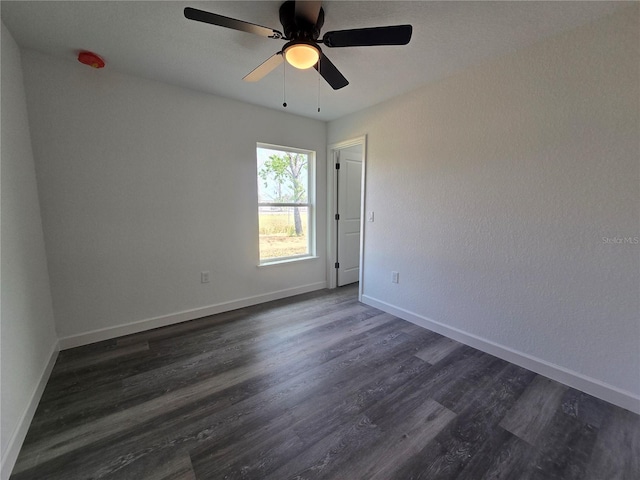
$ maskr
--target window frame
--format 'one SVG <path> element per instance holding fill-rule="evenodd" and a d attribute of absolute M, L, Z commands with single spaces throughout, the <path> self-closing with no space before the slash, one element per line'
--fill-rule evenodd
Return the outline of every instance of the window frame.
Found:
<path fill-rule="evenodd" d="M 297 262 L 317 258 L 316 251 L 316 152 L 312 150 L 260 142 L 256 142 L 256 193 L 258 197 L 257 208 L 258 216 L 257 220 L 258 246 L 258 267 L 279 264 Z M 259 185 L 260 179 L 258 175 L 258 149 L 265 149 L 283 152 L 288 152 L 307 155 L 307 203 L 276 202 L 259 202 Z M 260 207 L 307 207 L 307 253 L 287 256 L 262 259 L 260 252 L 260 240 L 259 236 L 260 222 Z"/>

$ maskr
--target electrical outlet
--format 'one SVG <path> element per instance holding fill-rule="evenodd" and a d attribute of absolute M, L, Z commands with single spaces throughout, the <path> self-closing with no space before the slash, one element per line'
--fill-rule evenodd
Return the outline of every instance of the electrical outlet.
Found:
<path fill-rule="evenodd" d="M 202 271 L 201 274 L 201 283 L 209 283 L 210 281 L 210 272 L 208 271 Z"/>
<path fill-rule="evenodd" d="M 399 283 L 399 272 L 395 271 L 392 271 L 392 277 L 391 282 L 396 284 Z"/>
<path fill-rule="evenodd" d="M 372 211 L 370 211 L 368 215 L 368 221 L 370 222 L 374 222 L 374 212 Z"/>

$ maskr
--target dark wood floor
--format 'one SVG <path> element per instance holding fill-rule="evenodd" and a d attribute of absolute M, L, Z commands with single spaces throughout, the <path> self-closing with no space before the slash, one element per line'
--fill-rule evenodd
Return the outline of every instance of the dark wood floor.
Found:
<path fill-rule="evenodd" d="M 61 352 L 28 434 L 11 479 L 201 480 L 206 479 L 392 479 L 521 480 L 525 479 L 636 480 L 640 477 L 640 417 L 573 389 L 482 352 L 450 340 L 357 302 L 354 286 L 332 292 L 322 291 Z"/>

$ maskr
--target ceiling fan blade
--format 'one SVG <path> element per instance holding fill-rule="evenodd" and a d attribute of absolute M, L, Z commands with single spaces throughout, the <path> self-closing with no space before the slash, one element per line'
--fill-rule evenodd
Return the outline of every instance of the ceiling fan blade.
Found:
<path fill-rule="evenodd" d="M 390 26 L 345 30 L 326 32 L 323 37 L 323 43 L 329 47 L 377 46 L 380 45 L 405 45 L 409 43 L 412 33 L 412 25 L 397 25 Z"/>
<path fill-rule="evenodd" d="M 269 58 L 244 77 L 243 80 L 249 82 L 256 82 L 260 80 L 272 71 L 278 66 L 283 63 L 284 59 L 282 52 L 278 52 Z"/>
<path fill-rule="evenodd" d="M 333 89 L 336 90 L 343 88 L 349 84 L 348 80 L 344 77 L 331 61 L 321 52 L 319 62 L 314 67 Z"/>
<path fill-rule="evenodd" d="M 309 1 L 295 0 L 295 19 L 304 19 L 304 21 L 311 25 L 315 25 L 318 19 L 320 13 L 320 9 L 322 5 L 322 1 Z"/>
<path fill-rule="evenodd" d="M 283 37 L 282 33 L 276 30 L 247 22 L 188 7 L 184 8 L 184 16 L 188 19 L 241 31 L 258 35 L 269 38 L 273 38 L 278 39 Z"/>

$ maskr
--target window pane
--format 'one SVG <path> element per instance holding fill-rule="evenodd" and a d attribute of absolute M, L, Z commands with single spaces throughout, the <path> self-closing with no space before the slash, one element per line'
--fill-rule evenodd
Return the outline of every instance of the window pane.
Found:
<path fill-rule="evenodd" d="M 273 207 L 259 206 L 259 244 L 261 260 L 278 258 L 309 254 L 308 227 L 309 214 L 308 207 Z"/>
<path fill-rule="evenodd" d="M 257 151 L 258 167 L 258 191 L 259 203 L 308 203 L 308 178 L 309 154 L 276 150 L 258 147 Z"/>

